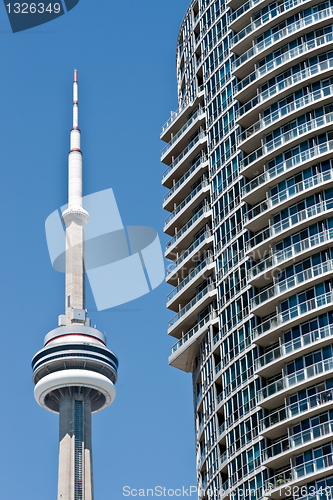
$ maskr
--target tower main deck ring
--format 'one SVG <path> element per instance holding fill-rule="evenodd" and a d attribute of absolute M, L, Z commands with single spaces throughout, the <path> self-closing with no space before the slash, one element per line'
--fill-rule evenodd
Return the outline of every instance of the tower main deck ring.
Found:
<path fill-rule="evenodd" d="M 50 374 L 42 378 L 36 385 L 34 391 L 34 395 L 36 400 L 40 406 L 49 411 L 55 413 L 59 413 L 58 394 L 61 395 L 62 391 L 71 390 L 75 388 L 90 389 L 93 393 L 92 413 L 102 410 L 111 404 L 115 398 L 116 392 L 115 386 L 108 378 L 101 374 L 92 371 L 77 369 L 68 369 L 66 370 L 58 371 Z"/>

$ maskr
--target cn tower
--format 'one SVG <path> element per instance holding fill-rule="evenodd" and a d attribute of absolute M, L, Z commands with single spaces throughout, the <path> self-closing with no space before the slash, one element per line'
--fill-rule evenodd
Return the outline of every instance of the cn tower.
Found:
<path fill-rule="evenodd" d="M 85 226 L 89 221 L 89 215 L 82 206 L 82 156 L 80 144 L 80 131 L 78 127 L 78 86 L 77 73 L 75 69 L 73 89 L 73 126 L 70 136 L 70 150 L 68 160 L 68 207 L 63 213 L 63 221 L 66 228 L 66 281 L 65 314 L 59 316 L 58 328 L 51 331 L 45 336 L 43 349 L 34 356 L 32 362 L 35 399 L 42 407 L 51 412 L 59 414 L 59 455 L 58 500 L 93 500 L 92 440 L 91 435 L 91 414 L 100 411 L 110 405 L 115 399 L 118 362 L 116 355 L 106 347 L 106 339 L 104 334 L 91 326 L 85 310 L 84 249 Z"/>

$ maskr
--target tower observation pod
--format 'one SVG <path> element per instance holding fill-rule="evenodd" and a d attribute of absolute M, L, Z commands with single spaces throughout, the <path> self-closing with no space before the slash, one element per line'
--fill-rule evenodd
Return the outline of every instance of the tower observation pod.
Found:
<path fill-rule="evenodd" d="M 90 320 L 86 316 L 85 303 L 84 262 L 84 236 L 85 226 L 89 221 L 89 216 L 82 206 L 82 155 L 80 147 L 80 131 L 78 127 L 78 88 L 77 73 L 75 69 L 73 91 L 73 127 L 70 138 L 70 149 L 68 163 L 68 207 L 63 213 L 63 221 L 66 227 L 66 293 L 65 314 L 59 316 L 58 328 L 54 329 L 45 336 L 43 349 L 34 356 L 32 363 L 34 388 L 34 396 L 39 405 L 51 412 L 59 414 L 59 455 L 58 500 L 93 500 L 92 442 L 91 437 L 91 414 L 102 410 L 112 403 L 116 395 L 115 385 L 117 378 L 118 359 L 115 354 L 106 347 L 106 336 L 95 328 L 90 327 Z"/>

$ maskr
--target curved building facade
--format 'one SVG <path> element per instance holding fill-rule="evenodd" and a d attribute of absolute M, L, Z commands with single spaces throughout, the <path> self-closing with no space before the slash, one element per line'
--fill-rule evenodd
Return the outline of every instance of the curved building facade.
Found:
<path fill-rule="evenodd" d="M 167 283 L 173 286 L 166 305 L 175 315 L 169 322 L 168 333 L 177 339 L 169 359 L 171 365 L 192 374 L 193 384 L 199 498 L 231 498 L 243 500 L 303 497 L 320 500 L 333 495 L 333 44 L 333 2 L 312 0 L 193 0 L 189 6 L 179 32 L 176 55 L 179 106 L 162 129 L 161 139 L 167 143 L 162 151 L 162 161 L 166 166 L 162 183 L 167 189 L 163 205 L 169 214 L 165 222 L 165 231 L 170 237 L 164 254 L 172 261 L 167 270 Z"/>

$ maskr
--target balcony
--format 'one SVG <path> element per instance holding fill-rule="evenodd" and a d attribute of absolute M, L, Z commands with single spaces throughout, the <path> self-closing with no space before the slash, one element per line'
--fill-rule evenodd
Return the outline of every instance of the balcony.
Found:
<path fill-rule="evenodd" d="M 195 157 L 199 152 L 201 147 L 207 140 L 206 133 L 201 131 L 195 138 L 182 152 L 171 164 L 162 174 L 163 179 L 162 183 L 167 187 L 172 188 L 172 182 L 171 173 L 174 173 L 177 168 L 177 174 L 181 177 L 184 173 L 184 167 L 185 159 L 189 161 Z M 182 170 L 180 167 L 182 164 Z"/>
<path fill-rule="evenodd" d="M 327 375 L 332 373 L 333 369 L 333 358 L 329 358 L 304 368 L 284 377 L 277 381 L 261 389 L 257 393 L 257 401 L 260 406 L 270 409 L 275 407 L 283 403 L 286 396 L 294 391 L 296 384 L 298 390 L 312 383 L 326 379 Z"/>
<path fill-rule="evenodd" d="M 242 192 L 242 200 L 252 204 L 264 196 L 271 186 L 282 180 L 286 179 L 290 174 L 291 169 L 293 174 L 298 172 L 314 163 L 319 159 L 322 161 L 332 154 L 333 146 L 333 141 L 331 140 L 300 153 L 268 170 L 267 170 L 255 178 L 244 186 Z"/>
<path fill-rule="evenodd" d="M 213 257 L 208 257 L 203 261 L 175 288 L 168 294 L 167 299 L 167 307 L 171 309 L 173 305 L 174 308 L 179 303 L 175 304 L 176 298 L 179 301 L 181 295 L 182 301 L 186 300 L 186 296 L 191 293 L 193 288 L 196 284 L 199 279 L 202 279 L 203 271 L 211 271 L 214 267 L 214 262 Z"/>
<path fill-rule="evenodd" d="M 207 247 L 211 245 L 213 238 L 211 229 L 203 234 L 190 245 L 185 252 L 178 257 L 178 259 L 169 266 L 166 271 L 166 281 L 170 284 L 176 286 L 178 279 L 177 272 L 181 270 L 186 275 L 192 270 L 194 266 L 194 262 L 198 259 L 199 254 L 201 254 Z"/>
<path fill-rule="evenodd" d="M 313 104 L 322 104 L 328 100 L 332 101 L 333 91 L 333 86 L 329 86 L 322 89 L 319 89 L 314 92 L 302 97 L 271 113 L 267 116 L 258 121 L 242 132 L 238 138 L 238 145 L 243 151 L 248 153 L 258 147 L 262 138 L 271 130 L 272 126 L 278 122 L 279 126 L 281 126 L 292 119 L 293 119 L 303 111 Z"/>
<path fill-rule="evenodd" d="M 202 170 L 208 168 L 208 160 L 206 155 L 203 155 L 195 164 L 191 166 L 188 170 L 174 185 L 165 195 L 163 199 L 163 209 L 171 211 L 174 203 L 179 199 L 184 200 L 185 196 L 182 191 L 190 192 L 191 185 L 200 175 Z"/>
<path fill-rule="evenodd" d="M 194 109 L 199 102 L 202 95 L 203 97 L 204 87 L 202 86 L 198 88 L 197 94 L 192 100 L 182 103 L 179 107 L 176 112 L 171 112 L 171 116 L 162 128 L 162 132 L 160 138 L 165 141 L 171 141 L 171 133 L 175 133 L 177 131 L 186 123 L 188 114 L 190 113 L 191 109 Z"/>
<path fill-rule="evenodd" d="M 168 323 L 168 334 L 179 338 L 181 333 L 180 326 L 182 330 L 188 328 L 193 324 L 197 317 L 199 312 L 207 306 L 213 303 L 213 300 L 216 295 L 217 291 L 214 283 L 209 285 L 193 297 L 193 299 L 184 306 Z"/>
<path fill-rule="evenodd" d="M 320 392 L 289 405 L 272 413 L 268 416 L 263 418 L 259 424 L 260 434 L 271 439 L 275 439 L 286 433 L 289 427 L 317 413 L 333 406 L 333 389 L 327 389 L 327 390 Z"/>
<path fill-rule="evenodd" d="M 327 9 L 314 13 L 286 26 L 286 27 L 271 35 L 266 38 L 252 47 L 235 60 L 232 66 L 233 73 L 239 78 L 244 78 L 248 72 L 250 63 L 253 67 L 254 62 L 253 59 L 259 57 L 257 56 L 264 57 L 268 52 L 273 45 L 275 50 L 282 44 L 278 42 L 286 43 L 287 39 L 291 37 L 295 37 L 299 32 L 306 30 L 307 27 L 323 23 L 323 22 L 332 17 L 333 13 L 333 8 L 327 8 Z"/>
<path fill-rule="evenodd" d="M 279 21 L 290 15 L 290 10 L 296 9 L 309 1 L 310 0 L 290 0 L 292 1 L 287 1 L 266 13 L 256 20 L 249 24 L 235 35 L 232 40 L 231 47 L 232 51 L 238 55 L 244 53 L 247 47 L 249 47 L 252 41 L 253 37 L 249 37 L 250 34 L 255 32 L 256 37 L 265 30 L 274 22 L 276 22 L 277 16 Z M 229 25 L 235 25 L 240 16 L 250 9 L 244 10 L 244 9 L 250 2 L 247 3 L 231 15 Z M 238 31 L 236 27 L 232 27 L 233 30 Z M 247 15 L 245 21 L 248 21 L 249 17 Z"/>
<path fill-rule="evenodd" d="M 251 299 L 250 306 L 251 312 L 255 314 L 261 315 L 264 313 L 267 315 L 275 311 L 280 301 L 282 300 L 291 293 L 298 293 L 306 288 L 310 285 L 317 283 L 326 279 L 333 271 L 333 260 L 328 260 L 301 272 L 293 275 L 282 281 L 277 283 L 261 292 Z"/>
<path fill-rule="evenodd" d="M 280 211 L 287 206 L 290 202 L 295 203 L 310 193 L 317 192 L 324 187 L 325 183 L 332 181 L 333 177 L 332 169 L 324 172 L 304 180 L 268 198 L 263 202 L 255 206 L 244 215 L 244 226 L 253 231 L 257 231 L 264 226 L 265 227 L 269 222 L 273 211 L 277 209 Z"/>
<path fill-rule="evenodd" d="M 239 100 L 249 100 L 255 92 L 257 87 L 267 79 L 268 74 L 270 78 L 279 73 L 282 67 L 290 62 L 295 64 L 297 60 L 302 58 L 302 56 L 309 54 L 313 55 L 318 52 L 324 47 L 328 50 L 328 46 L 333 42 L 333 34 L 329 33 L 307 42 L 290 50 L 282 55 L 270 61 L 250 74 L 235 86 L 235 98 Z"/>
<path fill-rule="evenodd" d="M 277 348 L 270 351 L 259 358 L 255 362 L 255 373 L 265 377 L 269 376 L 272 372 L 272 370 L 277 371 L 283 368 L 283 366 L 301 352 L 304 355 L 313 349 L 314 345 L 319 348 L 332 342 L 333 336 L 333 326 L 329 325 L 313 331 L 294 339 L 287 343 L 281 345 Z"/>
<path fill-rule="evenodd" d="M 253 338 L 256 344 L 266 346 L 271 344 L 278 340 L 280 331 L 282 327 L 287 328 L 299 323 L 324 312 L 332 307 L 333 299 L 333 292 L 329 292 L 297 305 L 265 321 L 257 326 L 253 330 Z"/>
<path fill-rule="evenodd" d="M 309 255 L 315 250 L 317 250 L 323 247 L 326 248 L 329 242 L 333 240 L 333 228 L 314 235 L 298 242 L 280 251 L 269 256 L 258 263 L 248 271 L 248 282 L 253 285 L 260 287 L 264 286 L 267 282 L 271 280 L 273 275 L 273 271 L 280 267 L 282 265 L 285 267 L 288 263 L 292 262 L 296 263 L 296 261 Z"/>
<path fill-rule="evenodd" d="M 248 175 L 249 171 L 254 168 L 258 171 L 258 168 L 278 154 L 282 148 L 287 146 L 291 147 L 302 140 L 315 133 L 323 132 L 333 124 L 333 113 L 329 113 L 304 123 L 281 135 L 260 147 L 252 153 L 245 157 L 241 162 L 240 172 L 244 175 Z"/>
<path fill-rule="evenodd" d="M 229 27 L 234 30 L 240 29 L 239 27 L 241 24 L 240 18 L 242 18 L 243 22 L 246 24 L 251 16 L 254 8 L 257 8 L 257 5 L 266 1 L 264 0 L 250 0 L 242 5 L 236 10 L 233 12 L 229 18 Z M 235 23 L 237 21 L 239 21 L 236 28 Z"/>
<path fill-rule="evenodd" d="M 288 491 L 292 491 L 292 486 L 298 486 L 305 484 L 309 481 L 313 481 L 328 474 L 328 473 L 332 471 L 333 461 L 333 455 L 327 455 L 304 463 L 300 465 L 294 466 L 290 469 L 274 476 L 265 481 L 264 486 L 266 491 L 266 495 L 273 499 L 281 498 L 281 496 L 288 496 Z"/>
<path fill-rule="evenodd" d="M 263 450 L 262 457 L 263 465 L 269 466 L 271 468 L 279 468 L 289 462 L 291 454 L 300 453 L 315 446 L 319 446 L 323 441 L 327 441 L 328 439 L 333 437 L 333 421 L 329 421 L 310 428 L 299 433 L 290 436 L 286 439 L 280 441 L 271 446 L 270 446 Z"/>
<path fill-rule="evenodd" d="M 254 118 L 259 115 L 263 108 L 263 106 L 269 106 L 271 103 L 276 101 L 294 90 L 302 84 L 313 81 L 319 77 L 321 77 L 330 72 L 333 66 L 333 58 L 325 61 L 315 64 L 299 72 L 294 74 L 269 88 L 241 106 L 236 113 L 235 121 L 241 125 L 247 127 L 257 120 Z"/>
<path fill-rule="evenodd" d="M 187 210 L 194 204 L 199 204 L 200 200 L 201 202 L 205 196 L 210 189 L 210 186 L 208 180 L 203 180 L 175 209 L 164 221 L 164 232 L 168 234 L 174 229 L 175 224 L 183 225 L 188 217 L 186 214 Z"/>
<path fill-rule="evenodd" d="M 193 238 L 193 233 L 198 230 L 198 224 L 207 218 L 210 219 L 212 213 L 210 205 L 205 205 L 185 224 L 165 246 L 165 255 L 168 259 L 168 256 L 174 247 L 176 243 L 179 247 L 181 242 L 183 247 L 188 245 L 191 238 Z"/>
<path fill-rule="evenodd" d="M 299 229 L 303 226 L 312 222 L 319 217 L 322 219 L 324 215 L 328 215 L 333 207 L 333 199 L 329 199 L 307 208 L 288 217 L 265 229 L 246 242 L 246 253 L 253 258 L 259 258 L 267 252 L 273 243 L 273 238 L 278 237 L 280 238 L 283 232 L 286 237 L 290 230 Z"/>
<path fill-rule="evenodd" d="M 193 132 L 193 127 L 198 125 L 204 121 L 205 113 L 205 108 L 199 108 L 194 114 L 176 134 L 172 138 L 168 144 L 162 149 L 161 156 L 161 161 L 167 164 L 171 161 L 171 156 L 179 155 L 186 145 L 184 142 Z"/>

